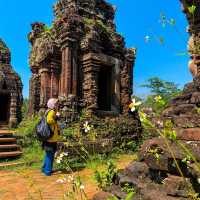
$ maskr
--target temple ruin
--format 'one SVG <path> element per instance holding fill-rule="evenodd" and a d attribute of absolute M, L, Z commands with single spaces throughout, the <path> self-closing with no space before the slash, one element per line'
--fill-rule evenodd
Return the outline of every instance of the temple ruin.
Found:
<path fill-rule="evenodd" d="M 30 81 L 30 91 L 29 114 L 32 114 L 42 109 L 46 109 L 46 104 L 49 98 L 59 96 L 68 98 L 73 96 L 78 102 L 82 102 L 81 105 L 93 113 L 97 113 L 105 115 L 112 115 L 127 113 L 132 92 L 133 80 L 133 66 L 136 50 L 133 48 L 126 48 L 123 36 L 116 32 L 116 27 L 114 23 L 115 7 L 111 5 L 104 0 L 59 0 L 54 6 L 54 12 L 55 18 L 50 29 L 43 23 L 36 23 L 32 24 L 32 31 L 28 37 L 32 47 L 30 55 L 30 66 L 32 74 Z"/>
<path fill-rule="evenodd" d="M 199 24 L 200 16 L 200 2 L 197 0 L 192 1 L 186 0 L 181 0 L 183 12 L 186 14 L 189 24 L 188 31 L 190 35 L 190 38 L 188 42 L 188 50 L 190 54 L 191 59 L 189 62 L 189 68 L 192 74 L 193 78 L 192 82 L 185 85 L 184 89 L 181 95 L 173 99 L 166 110 L 164 111 L 163 115 L 165 119 L 170 119 L 174 124 L 178 128 L 187 128 L 200 127 L 200 123 L 199 112 L 198 110 L 200 106 L 200 22 Z M 188 8 L 193 5 L 197 6 L 193 14 Z"/>
<path fill-rule="evenodd" d="M 6 126 L 15 127 L 17 124 L 21 119 L 21 108 L 23 100 L 22 93 L 22 83 L 20 78 L 16 72 L 12 69 L 11 62 L 11 54 L 9 49 L 4 42 L 0 39 L 0 126 Z"/>

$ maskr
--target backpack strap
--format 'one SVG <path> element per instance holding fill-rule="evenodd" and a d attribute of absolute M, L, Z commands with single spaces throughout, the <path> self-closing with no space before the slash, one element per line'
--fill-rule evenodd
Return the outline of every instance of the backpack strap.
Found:
<path fill-rule="evenodd" d="M 48 114 L 52 109 L 47 109 L 44 115 L 46 118 Z"/>

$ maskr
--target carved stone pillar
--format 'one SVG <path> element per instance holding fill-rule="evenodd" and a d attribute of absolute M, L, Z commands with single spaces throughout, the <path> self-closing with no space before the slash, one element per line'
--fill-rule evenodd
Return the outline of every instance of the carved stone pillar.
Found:
<path fill-rule="evenodd" d="M 77 52 L 76 43 L 74 42 L 70 42 L 62 48 L 62 65 L 60 83 L 60 95 L 63 96 L 69 96 L 67 95 L 72 94 L 75 96 L 77 96 L 77 90 L 78 82 L 77 84 L 78 78 L 78 71 L 77 56 Z"/>
<path fill-rule="evenodd" d="M 40 99 L 40 75 L 38 74 L 38 70 L 36 66 L 36 68 L 32 67 L 31 72 L 32 70 L 32 75 L 29 81 L 29 106 L 28 115 L 31 116 L 33 115 L 35 111 L 39 111 Z"/>
<path fill-rule="evenodd" d="M 57 98 L 59 94 L 59 67 L 57 63 L 52 63 L 51 66 L 51 70 L 50 85 L 50 97 L 55 98 Z"/>
<path fill-rule="evenodd" d="M 62 67 L 61 71 L 60 88 L 60 95 L 63 96 L 67 96 L 72 93 L 71 92 L 72 80 L 71 81 L 72 73 L 71 75 L 72 69 L 71 56 L 71 52 L 72 52 L 71 48 L 67 46 L 68 47 L 63 48 L 62 51 Z"/>
<path fill-rule="evenodd" d="M 39 70 L 40 78 L 40 108 L 46 108 L 46 106 L 47 102 L 50 97 L 50 74 L 48 69 L 46 68 L 42 68 Z"/>
<path fill-rule="evenodd" d="M 98 78 L 100 67 L 99 63 L 98 63 L 93 60 L 89 58 L 89 60 L 86 56 L 83 60 L 82 65 L 84 77 L 83 78 L 83 98 L 89 111 L 94 112 L 98 109 Z"/>
<path fill-rule="evenodd" d="M 133 94 L 133 65 L 135 58 L 136 50 L 134 49 L 127 49 L 126 57 L 125 60 L 123 68 L 122 66 L 121 75 L 121 99 L 122 113 L 126 115 L 127 114 L 129 109 L 128 107 L 130 103 L 132 92 Z"/>
<path fill-rule="evenodd" d="M 72 57 L 72 94 L 75 96 L 79 95 L 78 94 L 78 55 L 77 44 L 75 43 L 73 48 Z"/>
<path fill-rule="evenodd" d="M 130 87 L 129 89 L 130 84 L 129 84 L 130 82 L 128 74 L 128 69 L 127 64 L 126 64 L 121 71 L 121 103 L 122 113 L 124 114 L 128 114 L 128 106 L 130 102 Z"/>

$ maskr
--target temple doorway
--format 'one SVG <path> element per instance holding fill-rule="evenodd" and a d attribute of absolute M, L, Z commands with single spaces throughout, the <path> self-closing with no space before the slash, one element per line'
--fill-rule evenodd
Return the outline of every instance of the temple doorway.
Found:
<path fill-rule="evenodd" d="M 99 92 L 98 95 L 98 104 L 99 110 L 107 111 L 111 111 L 112 95 L 112 68 L 108 66 L 104 66 L 106 67 L 101 67 L 99 74 L 98 85 Z"/>
<path fill-rule="evenodd" d="M 0 94 L 0 123 L 8 123 L 10 110 L 10 95 L 8 94 Z"/>

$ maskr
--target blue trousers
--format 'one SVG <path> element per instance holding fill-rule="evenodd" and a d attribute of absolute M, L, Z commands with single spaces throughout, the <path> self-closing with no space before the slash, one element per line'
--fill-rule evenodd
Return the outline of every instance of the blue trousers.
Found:
<path fill-rule="evenodd" d="M 52 172 L 54 159 L 55 153 L 56 151 L 52 149 L 53 150 L 48 151 L 50 150 L 47 151 L 46 149 L 46 152 L 43 165 L 42 170 L 42 171 L 45 175 L 50 176 Z"/>

